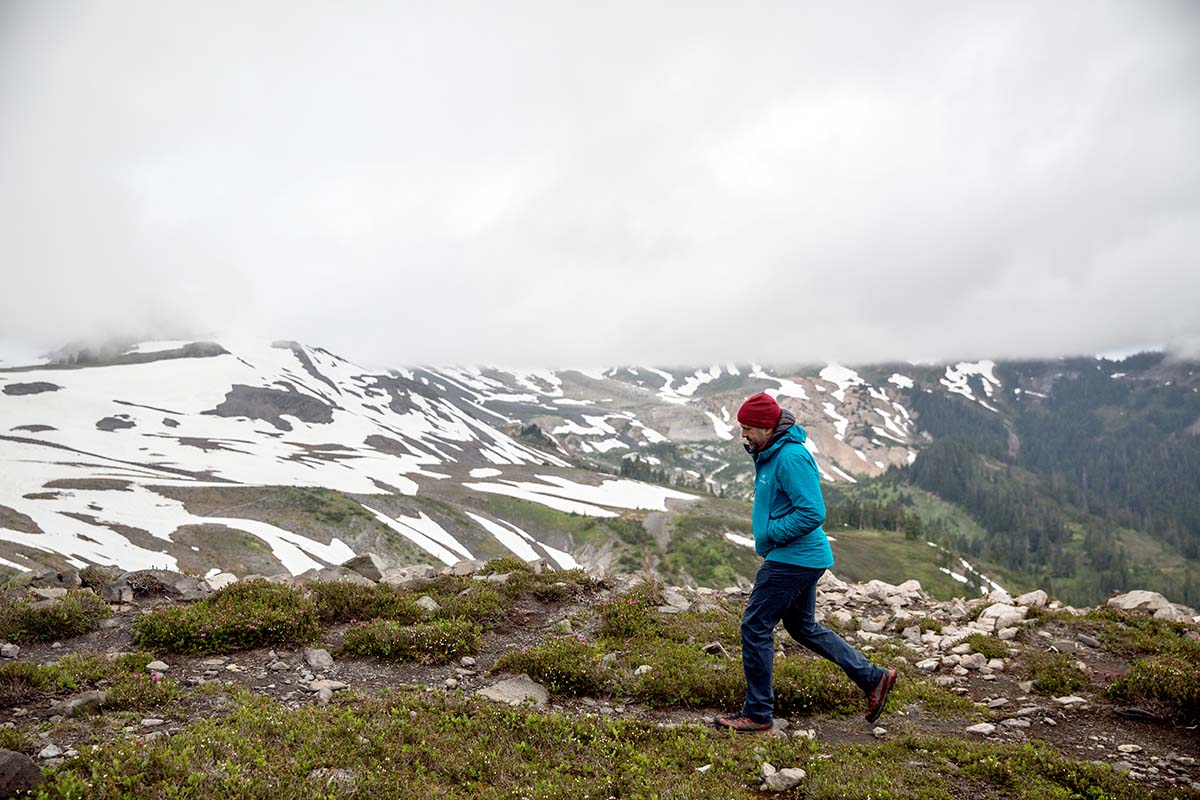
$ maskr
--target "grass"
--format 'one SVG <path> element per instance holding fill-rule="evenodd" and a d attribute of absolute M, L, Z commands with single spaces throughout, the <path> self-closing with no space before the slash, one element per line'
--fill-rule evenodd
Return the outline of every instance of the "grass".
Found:
<path fill-rule="evenodd" d="M 165 652 L 199 654 L 225 653 L 264 646 L 307 644 L 315 640 L 321 631 L 317 607 L 303 592 L 290 586 L 262 581 L 234 583 L 196 603 L 165 608 L 143 615 L 134 622 L 132 628 L 135 640 L 140 646 Z"/>
<path fill-rule="evenodd" d="M 1009 655 L 1009 645 L 1003 641 L 993 636 L 980 633 L 972 633 L 964 641 L 969 644 L 974 652 L 982 654 L 988 659 L 997 658 L 1003 658 Z"/>
<path fill-rule="evenodd" d="M 698 726 L 666 726 L 602 717 L 574 717 L 488 703 L 464 694 L 437 694 L 407 689 L 373 699 L 347 693 L 328 706 L 308 705 L 293 709 L 242 691 L 236 692 L 229 717 L 202 719 L 180 733 L 146 743 L 119 736 L 105 739 L 49 773 L 37 796 L 45 800 L 130 797 L 192 799 L 218 797 L 240 800 L 347 796 L 387 800 L 433 797 L 555 799 L 605 797 L 700 799 L 758 797 L 762 762 L 807 770 L 802 795 L 809 800 L 872 798 L 935 800 L 972 796 L 1026 800 L 1151 800 L 1199 796 L 1182 787 L 1156 794 L 1104 766 L 1068 760 L 1039 743 L 1002 744 L 936 736 L 904 737 L 868 745 L 836 745 L 795 738 L 749 737 Z M 321 784 L 319 769 L 346 769 L 353 785 L 340 793 Z M 21 732 L 4 735 L 20 746 Z"/>
<path fill-rule="evenodd" d="M 96 630 L 101 620 L 109 616 L 111 612 L 107 604 L 89 589 L 68 590 L 62 598 L 55 600 L 36 600 L 30 597 L 23 597 L 14 600 L 0 595 L 0 639 L 22 643 L 29 642 L 62 640 Z"/>
<path fill-rule="evenodd" d="M 1025 653 L 1024 664 L 1026 677 L 1032 681 L 1034 690 L 1040 693 L 1050 695 L 1064 695 L 1074 693 L 1087 687 L 1089 683 L 1088 675 L 1076 665 L 1076 659 L 1066 653 L 1046 653 L 1030 650 Z"/>
<path fill-rule="evenodd" d="M 1106 688 L 1107 698 L 1122 703 L 1150 703 L 1187 722 L 1200 721 L 1200 663 L 1176 656 L 1166 655 L 1135 661 L 1126 675 L 1115 678 Z"/>
<path fill-rule="evenodd" d="M 11 706 L 63 696 L 88 689 L 102 689 L 108 692 L 105 708 L 111 710 L 147 710 L 161 708 L 174 702 L 181 695 L 176 681 L 151 676 L 144 666 L 155 658 L 151 653 L 135 652 L 112 657 L 102 654 L 69 654 L 58 662 L 39 665 L 23 662 L 13 662 L 0 665 L 0 706 Z"/>

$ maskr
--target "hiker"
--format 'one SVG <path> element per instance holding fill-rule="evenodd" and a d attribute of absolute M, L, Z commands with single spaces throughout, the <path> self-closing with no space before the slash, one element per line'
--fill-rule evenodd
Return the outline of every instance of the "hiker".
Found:
<path fill-rule="evenodd" d="M 748 398 L 737 412 L 745 447 L 755 462 L 755 486 L 752 521 L 755 550 L 765 560 L 758 573 L 741 625 L 743 666 L 748 689 L 739 716 L 717 719 L 718 724 L 744 733 L 770 731 L 773 726 L 773 690 L 774 628 L 781 620 L 790 637 L 840 667 L 867 695 L 866 719 L 872 723 L 881 715 L 889 692 L 896 682 L 896 669 L 880 669 L 832 631 L 816 623 L 814 616 L 817 581 L 835 563 L 829 543 L 821 525 L 826 518 L 817 465 L 805 445 L 806 435 L 793 416 L 764 392 Z"/>

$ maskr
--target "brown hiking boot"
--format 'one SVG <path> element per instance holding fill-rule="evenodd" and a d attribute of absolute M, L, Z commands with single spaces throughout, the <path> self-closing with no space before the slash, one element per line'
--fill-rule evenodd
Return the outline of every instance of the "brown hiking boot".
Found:
<path fill-rule="evenodd" d="M 735 718 L 726 718 L 722 717 L 717 719 L 717 725 L 730 728 L 740 733 L 758 733 L 771 731 L 773 727 L 773 723 L 769 722 L 759 722 L 747 717 L 744 716 Z"/>
<path fill-rule="evenodd" d="M 893 667 L 885 670 L 878 684 L 868 695 L 868 706 L 865 719 L 869 722 L 875 722 L 883 712 L 887 697 L 897 680 L 897 672 Z"/>

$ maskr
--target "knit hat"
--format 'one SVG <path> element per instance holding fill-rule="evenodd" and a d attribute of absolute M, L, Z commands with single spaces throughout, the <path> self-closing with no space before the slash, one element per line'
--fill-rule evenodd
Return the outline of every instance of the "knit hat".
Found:
<path fill-rule="evenodd" d="M 769 429 L 774 429 L 780 419 L 781 409 L 777 402 L 769 395 L 764 392 L 761 392 L 752 396 L 743 403 L 737 413 L 737 419 L 740 424 L 750 427 Z"/>

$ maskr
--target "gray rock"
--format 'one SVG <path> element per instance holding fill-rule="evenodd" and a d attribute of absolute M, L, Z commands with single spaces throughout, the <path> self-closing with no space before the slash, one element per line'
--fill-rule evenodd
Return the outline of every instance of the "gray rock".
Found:
<path fill-rule="evenodd" d="M 318 670 L 330 669 L 334 663 L 333 658 L 327 650 L 323 648 L 310 648 L 304 648 L 303 655 L 305 661 L 311 669 Z"/>
<path fill-rule="evenodd" d="M 312 568 L 299 575 L 294 579 L 296 583 L 311 582 L 316 581 L 346 583 L 367 586 L 374 586 L 375 582 L 354 571 L 338 566 L 334 567 Z"/>
<path fill-rule="evenodd" d="M 1053 697 L 1054 702 L 1063 707 L 1070 707 L 1087 703 L 1086 699 L 1078 696 L 1070 695 L 1070 696 Z"/>
<path fill-rule="evenodd" d="M 404 586 L 409 586 L 419 581 L 433 577 L 438 572 L 431 565 L 419 564 L 387 569 L 382 576 L 379 582 L 391 585 Z"/>
<path fill-rule="evenodd" d="M 523 673 L 515 677 L 500 681 L 492 685 L 478 690 L 478 694 L 488 699 L 513 705 L 519 705 L 530 700 L 537 706 L 544 706 L 548 701 L 548 693 L 545 688 Z"/>
<path fill-rule="evenodd" d="M 78 570 L 68 569 L 60 572 L 52 570 L 42 572 L 32 576 L 29 581 L 29 586 L 36 588 L 49 588 L 76 589 L 81 587 L 82 583 Z"/>
<path fill-rule="evenodd" d="M 146 664 L 146 669 L 150 671 L 164 672 L 170 669 L 169 665 L 160 660 L 155 660 Z"/>
<path fill-rule="evenodd" d="M 1156 612 L 1162 609 L 1171 608 L 1171 603 L 1162 595 L 1156 592 L 1144 590 L 1136 590 L 1118 595 L 1109 599 L 1107 603 L 1109 606 L 1128 611 L 1141 611 Z"/>
<path fill-rule="evenodd" d="M 18 644 L 10 643 L 0 646 L 0 657 L 14 659 L 18 657 L 21 649 Z"/>
<path fill-rule="evenodd" d="M 477 661 L 474 657 L 470 656 L 463 656 L 460 660 L 460 665 L 465 668 L 471 668 L 476 667 Z"/>
<path fill-rule="evenodd" d="M 38 753 L 38 757 L 44 760 L 58 758 L 62 756 L 63 752 L 61 748 L 54 744 L 48 744 Z"/>
<path fill-rule="evenodd" d="M 210 590 L 217 591 L 238 581 L 237 575 L 227 572 L 220 572 L 204 579 L 204 582 Z"/>
<path fill-rule="evenodd" d="M 0 749 L 0 798 L 10 798 L 29 792 L 41 782 L 42 778 L 40 769 L 29 756 L 15 751 Z"/>
<path fill-rule="evenodd" d="M 1022 595 L 1016 598 L 1014 602 L 1017 606 L 1041 608 L 1045 606 L 1048 600 L 1048 596 L 1046 592 L 1039 589 Z"/>
<path fill-rule="evenodd" d="M 388 566 L 383 558 L 373 553 L 366 553 L 354 557 L 342 563 L 341 568 L 352 571 L 374 582 L 378 582 L 388 570 Z"/>
<path fill-rule="evenodd" d="M 783 792 L 795 788 L 806 778 L 806 771 L 800 768 L 786 768 L 776 771 L 764 779 L 763 790 L 775 792 Z"/>
<path fill-rule="evenodd" d="M 183 602 L 190 602 L 203 599 L 210 594 L 207 587 L 197 578 L 171 570 L 149 569 L 124 573 L 104 589 L 103 598 L 109 602 L 128 602 L 149 597 L 164 597 Z"/>
<path fill-rule="evenodd" d="M 1006 727 L 1017 729 L 1024 729 L 1028 728 L 1032 725 L 1028 719 L 1020 718 L 1009 718 L 1001 721 L 1000 724 Z"/>
<path fill-rule="evenodd" d="M 471 575 L 479 571 L 485 566 L 485 562 L 473 559 L 464 559 L 457 562 L 447 570 L 449 575 L 464 577 Z"/>
<path fill-rule="evenodd" d="M 98 712 L 103 708 L 108 698 L 107 691 L 95 690 L 81 693 L 53 705 L 50 710 L 50 715 L 60 715 L 64 717 L 79 717 Z"/>
<path fill-rule="evenodd" d="M 989 723 L 980 723 L 968 727 L 964 730 L 969 733 L 986 736 L 991 735 L 996 731 L 996 725 Z"/>
<path fill-rule="evenodd" d="M 165 720 L 160 718 L 145 718 L 140 721 L 140 725 L 145 728 L 158 727 L 165 724 Z"/>
<path fill-rule="evenodd" d="M 706 653 L 713 655 L 728 658 L 728 653 L 719 641 L 715 641 L 704 645 L 701 649 Z"/>
<path fill-rule="evenodd" d="M 344 690 L 350 688 L 347 683 L 340 681 L 328 679 L 312 680 L 308 685 L 309 690 L 313 692 L 318 692 L 327 689 L 333 692 Z"/>
<path fill-rule="evenodd" d="M 1102 647 L 1102 643 L 1096 638 L 1090 635 L 1083 633 L 1077 635 L 1078 641 L 1087 646 L 1098 649 Z"/>

